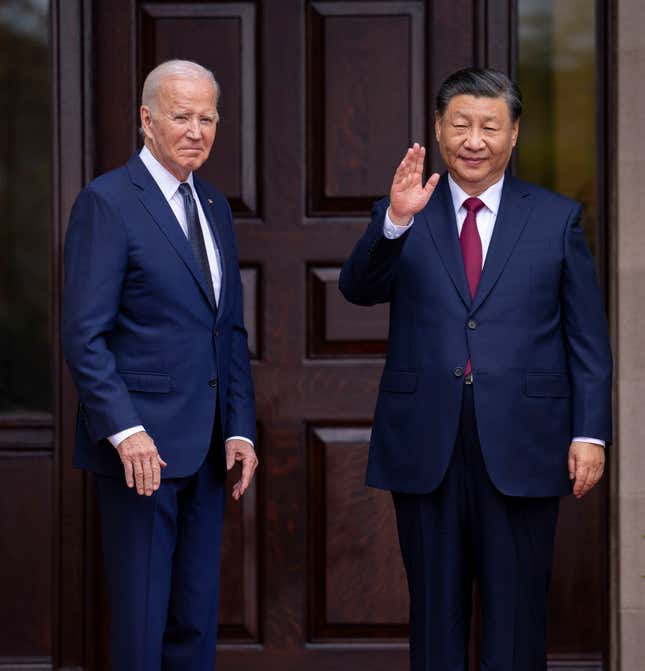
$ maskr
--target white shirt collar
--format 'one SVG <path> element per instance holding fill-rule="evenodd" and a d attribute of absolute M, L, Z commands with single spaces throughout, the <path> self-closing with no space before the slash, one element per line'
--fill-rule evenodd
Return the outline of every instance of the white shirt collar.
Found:
<path fill-rule="evenodd" d="M 139 155 L 140 158 L 150 173 L 162 192 L 166 200 L 170 201 L 176 193 L 181 182 L 158 161 L 145 144 Z M 185 181 L 189 183 L 194 192 L 193 176 L 192 171 Z"/>
<path fill-rule="evenodd" d="M 496 216 L 500 205 L 504 181 L 504 174 L 500 179 L 481 194 L 478 197 L 491 212 Z M 448 179 L 455 212 L 458 212 L 467 198 L 471 197 L 455 182 L 449 173 Z"/>

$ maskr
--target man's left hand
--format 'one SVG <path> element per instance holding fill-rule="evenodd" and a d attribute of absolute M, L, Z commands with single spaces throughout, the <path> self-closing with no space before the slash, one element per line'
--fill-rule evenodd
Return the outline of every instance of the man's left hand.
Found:
<path fill-rule="evenodd" d="M 605 448 L 601 445 L 585 442 L 572 442 L 569 449 L 568 462 L 569 476 L 571 480 L 575 480 L 573 491 L 574 495 L 579 499 L 588 493 L 600 479 L 603 473 L 605 464 Z"/>
<path fill-rule="evenodd" d="M 225 444 L 227 470 L 230 471 L 238 460 L 242 465 L 242 472 L 240 480 L 233 487 L 232 496 L 236 501 L 243 495 L 249 486 L 259 463 L 253 446 L 248 442 L 236 439 L 228 439 Z"/>

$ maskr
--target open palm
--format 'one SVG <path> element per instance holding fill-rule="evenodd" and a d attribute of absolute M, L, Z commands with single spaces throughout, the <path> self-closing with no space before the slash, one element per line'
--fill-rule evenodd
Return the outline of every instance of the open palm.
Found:
<path fill-rule="evenodd" d="M 424 186 L 422 182 L 422 175 L 425 156 L 425 147 L 415 143 L 406 153 L 394 176 L 390 192 L 390 217 L 395 224 L 404 225 L 417 213 L 424 208 L 432 194 L 439 180 L 439 173 L 433 173 Z"/>

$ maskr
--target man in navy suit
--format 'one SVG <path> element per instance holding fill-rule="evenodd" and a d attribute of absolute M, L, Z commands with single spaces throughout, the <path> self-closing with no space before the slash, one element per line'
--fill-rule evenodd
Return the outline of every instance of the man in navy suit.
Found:
<path fill-rule="evenodd" d="M 225 472 L 241 461 L 242 477 L 233 487 L 234 500 L 247 490 L 258 462 L 254 452 L 255 408 L 242 305 L 242 290 L 231 211 L 224 196 L 193 174 L 207 159 L 216 135 L 219 89 L 211 71 L 189 61 L 169 61 L 152 70 L 144 83 L 140 113 L 145 147 L 124 166 L 95 179 L 80 194 L 73 208 L 66 239 L 62 342 L 65 356 L 77 386 L 80 399 L 74 464 L 95 474 L 101 518 L 105 565 L 112 615 L 110 653 L 114 671 L 212 671 L 215 655 Z"/>
<path fill-rule="evenodd" d="M 347 300 L 360 305 L 390 302 L 390 330 L 387 357 L 376 408 L 368 462 L 367 483 L 393 492 L 400 543 L 410 591 L 410 654 L 412 671 L 466 671 L 472 582 L 478 580 L 483 620 L 481 668 L 498 671 L 544 671 L 546 667 L 546 609 L 559 497 L 571 492 L 580 499 L 595 485 L 603 473 L 605 444 L 611 440 L 611 359 L 607 326 L 592 258 L 580 226 L 581 206 L 563 196 L 513 178 L 505 172 L 518 136 L 522 102 L 518 86 L 500 72 L 470 68 L 455 73 L 444 82 L 436 99 L 435 134 L 448 174 L 431 176 L 424 186 L 421 179 L 425 150 L 415 143 L 395 172 L 389 199 L 375 203 L 371 223 L 341 271 L 340 287 Z"/>

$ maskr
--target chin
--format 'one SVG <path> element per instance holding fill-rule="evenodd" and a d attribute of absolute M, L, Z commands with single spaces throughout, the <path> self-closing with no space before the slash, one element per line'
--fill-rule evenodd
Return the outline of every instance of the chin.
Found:
<path fill-rule="evenodd" d="M 202 165 L 203 161 L 195 159 L 182 161 L 180 165 L 183 170 L 190 171 L 194 171 L 198 169 Z"/>

